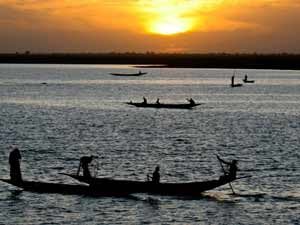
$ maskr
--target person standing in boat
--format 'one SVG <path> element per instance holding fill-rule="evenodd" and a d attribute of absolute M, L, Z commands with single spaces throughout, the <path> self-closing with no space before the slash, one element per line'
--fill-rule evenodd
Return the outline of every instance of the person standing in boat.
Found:
<path fill-rule="evenodd" d="M 245 75 L 244 80 L 246 83 L 248 81 L 248 77 L 246 73 Z"/>
<path fill-rule="evenodd" d="M 234 86 L 234 81 L 235 77 L 234 74 L 231 78 L 231 86 Z"/>
<path fill-rule="evenodd" d="M 236 179 L 236 175 L 238 170 L 237 164 L 238 162 L 237 160 L 233 160 L 230 162 L 228 162 L 222 159 L 218 156 L 217 157 L 220 162 L 225 164 L 229 166 L 229 168 L 228 172 L 225 173 L 225 177 L 226 176 L 230 179 Z"/>
<path fill-rule="evenodd" d="M 160 99 L 158 98 L 157 97 L 156 104 L 160 104 Z"/>
<path fill-rule="evenodd" d="M 80 158 L 80 162 L 79 167 L 77 173 L 78 177 L 79 176 L 81 168 L 83 169 L 83 176 L 87 178 L 90 178 L 91 176 L 91 174 L 89 170 L 89 165 L 95 157 L 92 155 L 90 156 L 84 156 Z"/>
<path fill-rule="evenodd" d="M 143 104 L 147 104 L 147 100 L 144 96 L 143 99 Z"/>
<path fill-rule="evenodd" d="M 10 171 L 10 177 L 11 181 L 15 182 L 16 183 L 21 183 L 23 181 L 22 178 L 21 170 L 20 165 L 21 155 L 19 150 L 16 146 L 10 153 L 9 157 Z"/>
<path fill-rule="evenodd" d="M 152 182 L 157 184 L 160 183 L 160 172 L 159 174 L 160 167 L 158 166 L 156 166 L 155 170 L 152 175 Z"/>

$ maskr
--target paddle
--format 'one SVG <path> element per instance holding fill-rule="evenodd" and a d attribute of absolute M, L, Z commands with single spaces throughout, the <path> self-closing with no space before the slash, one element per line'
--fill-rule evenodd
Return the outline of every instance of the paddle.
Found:
<path fill-rule="evenodd" d="M 226 173 L 222 163 L 220 160 L 218 155 L 216 155 L 221 167 L 223 171 L 225 176 L 226 176 Z M 232 191 L 233 195 L 237 194 L 235 193 L 232 185 L 230 181 L 229 184 L 229 185 Z"/>

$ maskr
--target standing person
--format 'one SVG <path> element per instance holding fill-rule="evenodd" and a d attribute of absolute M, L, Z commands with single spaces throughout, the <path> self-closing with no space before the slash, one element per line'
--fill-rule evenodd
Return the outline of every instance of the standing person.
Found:
<path fill-rule="evenodd" d="M 157 97 L 156 104 L 160 104 L 160 99 L 158 98 Z"/>
<path fill-rule="evenodd" d="M 158 166 L 156 166 L 155 170 L 152 175 L 152 182 L 158 184 L 160 181 L 160 172 L 159 174 L 160 167 Z"/>
<path fill-rule="evenodd" d="M 231 179 L 236 179 L 236 175 L 238 170 L 237 163 L 238 163 L 237 160 L 233 160 L 230 162 L 228 162 L 222 159 L 218 156 L 217 157 L 220 161 L 221 162 L 229 166 L 229 170 L 225 175 L 227 176 Z"/>
<path fill-rule="evenodd" d="M 147 100 L 144 96 L 143 99 L 143 104 L 147 104 Z"/>
<path fill-rule="evenodd" d="M 234 84 L 234 81 L 235 77 L 234 74 L 231 78 L 231 85 L 233 88 Z"/>
<path fill-rule="evenodd" d="M 91 178 L 91 174 L 89 170 L 89 165 L 95 157 L 92 155 L 90 156 L 84 156 L 80 158 L 80 162 L 79 167 L 77 173 L 78 177 L 79 176 L 81 168 L 83 169 L 83 176 L 86 178 Z"/>
<path fill-rule="evenodd" d="M 10 177 L 11 181 L 15 182 L 16 183 L 21 183 L 23 181 L 22 178 L 21 170 L 20 165 L 21 155 L 19 150 L 16 146 L 10 153 L 9 157 L 10 171 Z"/>

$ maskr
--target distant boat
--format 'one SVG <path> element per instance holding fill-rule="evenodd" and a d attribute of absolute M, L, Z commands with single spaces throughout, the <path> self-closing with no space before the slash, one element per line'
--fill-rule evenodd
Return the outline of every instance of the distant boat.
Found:
<path fill-rule="evenodd" d="M 141 76 L 147 74 L 147 72 L 143 72 L 139 71 L 138 73 L 110 73 L 110 75 L 119 76 Z"/>
<path fill-rule="evenodd" d="M 243 80 L 244 83 L 255 83 L 255 81 L 253 80 L 248 80 L 248 78 L 246 74 Z"/>
<path fill-rule="evenodd" d="M 126 104 L 131 105 L 138 107 L 149 108 L 160 108 L 177 109 L 191 109 L 197 106 L 201 105 L 201 103 L 189 104 L 191 103 L 183 104 L 173 104 L 155 103 L 146 103 L 142 102 L 138 103 L 131 102 L 127 102 Z"/>
<path fill-rule="evenodd" d="M 244 85 L 240 83 L 239 83 L 237 84 L 231 84 L 231 87 L 240 87 Z"/>
<path fill-rule="evenodd" d="M 243 82 L 246 83 L 255 83 L 255 81 L 253 80 L 244 80 L 243 78 Z"/>

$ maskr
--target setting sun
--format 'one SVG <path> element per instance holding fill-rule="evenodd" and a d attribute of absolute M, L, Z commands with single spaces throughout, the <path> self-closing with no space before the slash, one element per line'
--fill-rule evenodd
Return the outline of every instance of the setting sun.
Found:
<path fill-rule="evenodd" d="M 141 7 L 148 16 L 147 21 L 147 25 L 146 25 L 148 32 L 153 33 L 164 35 L 174 35 L 174 34 L 186 32 L 192 29 L 195 23 L 195 18 L 191 15 L 196 6 L 200 6 L 198 1 L 177 1 L 173 0 L 169 1 L 163 0 L 155 0 L 151 1 L 142 1 L 139 3 L 143 5 Z"/>
<path fill-rule="evenodd" d="M 165 35 L 171 35 L 188 31 L 192 26 L 190 21 L 178 18 L 167 18 L 159 21 L 154 22 L 150 29 L 151 32 L 154 33 Z"/>

